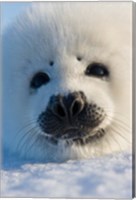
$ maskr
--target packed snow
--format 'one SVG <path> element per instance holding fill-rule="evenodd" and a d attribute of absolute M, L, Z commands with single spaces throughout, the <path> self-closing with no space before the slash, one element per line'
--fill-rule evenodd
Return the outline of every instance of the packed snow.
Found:
<path fill-rule="evenodd" d="M 34 163 L 22 163 L 19 161 L 15 163 L 6 163 L 3 167 L 1 174 L 1 193 L 3 197 L 37 197 L 74 198 L 132 198 L 132 158 L 130 153 L 126 153 L 121 153 L 102 157 L 98 158 L 93 158 L 86 160 L 70 160 L 64 163 L 46 163 L 42 164 Z"/>

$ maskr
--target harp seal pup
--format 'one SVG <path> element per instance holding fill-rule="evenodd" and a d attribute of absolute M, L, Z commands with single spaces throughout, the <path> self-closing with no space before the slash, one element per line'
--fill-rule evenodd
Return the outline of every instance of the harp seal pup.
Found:
<path fill-rule="evenodd" d="M 3 140 L 4 148 L 12 154 L 16 153 L 22 158 L 32 159 L 39 162 L 54 161 L 64 161 L 68 159 L 79 159 L 99 156 L 129 149 L 131 145 L 131 76 L 131 19 L 131 2 L 103 2 L 99 3 L 93 2 L 58 2 L 51 3 L 35 3 L 29 8 L 25 10 L 5 32 L 3 36 Z"/>

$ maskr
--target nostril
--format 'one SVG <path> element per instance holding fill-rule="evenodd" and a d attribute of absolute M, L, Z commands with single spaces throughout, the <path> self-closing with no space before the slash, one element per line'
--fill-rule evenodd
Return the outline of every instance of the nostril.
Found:
<path fill-rule="evenodd" d="M 51 100 L 50 98 L 50 102 L 49 106 L 52 112 L 52 114 L 56 115 L 57 117 L 61 118 L 61 120 L 70 121 L 71 123 L 72 118 L 73 118 L 77 117 L 84 108 L 86 100 L 83 93 L 79 92 L 73 92 L 75 93 L 71 93 L 66 96 L 60 95 L 52 96 Z"/>
<path fill-rule="evenodd" d="M 60 104 L 55 104 L 53 110 L 55 114 L 61 117 L 65 117 L 66 116 L 65 111 L 62 105 Z"/>
<path fill-rule="evenodd" d="M 75 100 L 72 105 L 71 108 L 71 115 L 74 116 L 78 114 L 82 111 L 83 107 L 83 102 L 80 100 Z"/>

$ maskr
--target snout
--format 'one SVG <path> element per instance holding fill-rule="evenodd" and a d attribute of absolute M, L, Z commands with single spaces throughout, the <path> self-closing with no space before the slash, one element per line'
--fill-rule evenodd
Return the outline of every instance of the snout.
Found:
<path fill-rule="evenodd" d="M 94 135 L 94 129 L 99 126 L 99 124 L 103 121 L 105 117 L 105 113 L 103 109 L 93 102 L 88 102 L 86 97 L 84 93 L 80 91 L 78 92 L 69 93 L 67 96 L 60 94 L 51 96 L 47 108 L 40 115 L 38 119 L 39 126 L 40 126 L 42 130 L 45 134 L 58 139 L 73 139 L 82 138 L 87 136 Z"/>
<path fill-rule="evenodd" d="M 82 111 L 84 109 L 85 103 L 85 97 L 83 93 L 81 92 L 73 92 L 75 93 L 71 93 L 67 96 L 60 95 L 56 96 L 52 96 L 51 100 L 50 101 L 50 109 L 51 109 L 53 114 L 57 116 L 56 117 L 68 123 L 72 122 Z"/>

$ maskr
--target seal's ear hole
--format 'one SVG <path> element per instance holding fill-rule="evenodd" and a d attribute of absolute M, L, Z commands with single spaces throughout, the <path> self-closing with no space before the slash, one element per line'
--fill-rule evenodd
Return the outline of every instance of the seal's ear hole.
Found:
<path fill-rule="evenodd" d="M 51 66 L 55 65 L 54 64 L 54 61 L 50 61 L 49 64 Z"/>
<path fill-rule="evenodd" d="M 78 61 L 81 61 L 82 59 L 82 57 L 80 56 L 78 56 L 76 57 Z"/>

